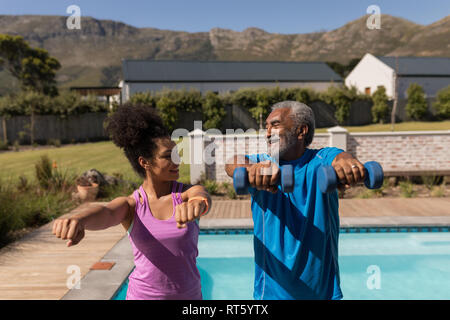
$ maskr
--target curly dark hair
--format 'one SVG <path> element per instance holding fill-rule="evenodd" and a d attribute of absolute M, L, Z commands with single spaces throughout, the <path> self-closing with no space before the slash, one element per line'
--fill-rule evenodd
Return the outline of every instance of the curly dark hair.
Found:
<path fill-rule="evenodd" d="M 145 179 L 146 175 L 145 169 L 139 164 L 138 159 L 141 156 L 147 159 L 152 159 L 157 147 L 155 139 L 160 138 L 170 138 L 169 133 L 162 120 L 155 109 L 145 104 L 138 104 L 126 103 L 119 107 L 116 112 L 109 116 L 106 120 L 106 129 L 115 145 L 123 149 L 125 155 L 138 175 Z"/>

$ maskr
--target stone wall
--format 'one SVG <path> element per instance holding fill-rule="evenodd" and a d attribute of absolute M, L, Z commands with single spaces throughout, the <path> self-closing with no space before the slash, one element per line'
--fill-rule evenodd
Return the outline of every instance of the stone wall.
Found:
<path fill-rule="evenodd" d="M 379 161 L 387 175 L 397 172 L 414 171 L 450 171 L 450 131 L 392 132 L 350 133 L 345 129 L 340 127 L 328 128 L 328 133 L 316 134 L 310 148 L 317 149 L 330 146 L 338 147 L 350 153 L 363 163 L 370 161 Z M 201 130 L 189 133 L 190 143 L 191 167 L 191 182 L 195 183 L 200 177 L 202 172 L 206 172 L 206 178 L 222 182 L 232 182 L 231 178 L 227 176 L 224 169 L 226 160 L 236 154 L 249 154 L 267 152 L 264 136 L 258 136 L 254 134 L 212 135 L 207 135 Z M 197 154 L 197 163 L 193 162 L 193 154 Z M 203 154 L 203 162 L 199 161 L 199 154 Z M 194 148 L 194 139 L 200 147 Z"/>
<path fill-rule="evenodd" d="M 428 132 L 419 132 L 353 133 L 348 135 L 348 152 L 355 156 L 362 162 L 373 160 L 380 162 L 386 172 L 399 171 L 417 171 L 440 170 L 450 170 L 450 131 L 430 131 Z"/>

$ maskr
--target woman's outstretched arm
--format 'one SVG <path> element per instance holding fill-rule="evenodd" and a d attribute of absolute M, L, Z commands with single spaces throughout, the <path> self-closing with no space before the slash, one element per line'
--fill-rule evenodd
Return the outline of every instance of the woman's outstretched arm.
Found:
<path fill-rule="evenodd" d="M 122 222 L 129 217 L 130 212 L 133 212 L 135 205 L 135 200 L 131 197 L 118 197 L 110 202 L 106 205 L 99 205 L 88 208 L 85 210 L 68 218 L 56 219 L 53 224 L 52 233 L 57 237 L 64 240 L 68 239 L 67 246 L 77 245 L 83 238 L 85 229 L 90 230 L 102 230 L 118 224 Z"/>

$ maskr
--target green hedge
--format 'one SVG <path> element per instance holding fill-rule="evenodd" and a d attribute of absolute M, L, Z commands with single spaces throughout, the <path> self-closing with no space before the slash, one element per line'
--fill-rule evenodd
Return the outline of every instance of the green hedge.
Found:
<path fill-rule="evenodd" d="M 320 100 L 336 107 L 335 116 L 339 123 L 343 124 L 349 118 L 351 102 L 358 100 L 371 99 L 370 96 L 358 94 L 356 88 L 348 88 L 342 85 L 330 86 L 326 91 L 320 92 L 307 88 L 290 88 L 282 89 L 278 87 L 270 88 L 242 88 L 234 92 L 229 93 L 217 94 L 210 91 L 203 95 L 196 89 L 171 90 L 167 89 L 157 92 L 143 92 L 132 95 L 129 102 L 145 104 L 158 110 L 164 122 L 169 129 L 173 130 L 179 119 L 179 111 L 202 113 L 203 122 L 206 129 L 213 128 L 219 128 L 226 115 L 225 106 L 237 105 L 247 110 L 258 123 L 261 118 L 266 118 L 270 112 L 270 107 L 275 103 L 287 100 L 292 100 L 310 104 L 314 101 Z M 52 98 L 44 95 L 31 92 L 21 92 L 19 95 L 0 97 L 0 116 L 30 115 L 33 107 L 36 114 L 46 115 L 51 114 L 62 117 L 91 112 L 114 112 L 115 108 L 111 111 L 105 103 L 97 100 L 94 96 L 83 97 L 73 92 L 63 92 L 56 97 Z"/>
<path fill-rule="evenodd" d="M 92 112 L 108 112 L 108 107 L 104 102 L 100 101 L 94 96 L 88 96 L 84 97 L 74 92 L 63 92 L 55 97 L 51 97 L 38 93 L 30 91 L 23 91 L 18 94 L 0 97 L 0 116 L 11 116 L 30 115 L 33 107 L 35 114 L 44 115 L 57 115 L 63 118 L 68 116 Z"/>
<path fill-rule="evenodd" d="M 199 91 L 194 89 L 188 90 L 164 90 L 156 93 L 144 92 L 134 94 L 130 99 L 130 103 L 142 103 L 157 108 L 166 125 L 171 129 L 173 129 L 178 120 L 178 111 L 193 112 L 202 112 L 205 128 L 218 128 L 226 115 L 225 106 L 230 105 L 237 105 L 247 110 L 258 123 L 261 115 L 264 120 L 270 112 L 270 107 L 275 103 L 287 100 L 299 101 L 308 104 L 314 101 L 321 100 L 336 107 L 335 117 L 341 125 L 349 118 L 351 103 L 357 100 L 371 100 L 370 96 L 358 94 L 356 88 L 348 88 L 341 85 L 329 87 L 325 92 L 318 92 L 309 88 L 290 88 L 282 89 L 278 87 L 270 88 L 243 88 L 231 93 L 216 94 L 210 91 L 202 96 Z"/>
<path fill-rule="evenodd" d="M 203 123 L 205 128 L 220 128 L 226 115 L 225 106 L 237 105 L 247 110 L 258 123 L 261 115 L 264 120 L 269 115 L 271 106 L 279 101 L 292 100 L 302 102 L 309 105 L 315 101 L 322 101 L 335 107 L 335 117 L 339 124 L 343 124 L 347 121 L 350 114 L 350 106 L 355 101 L 368 100 L 373 102 L 372 114 L 374 122 L 386 122 L 388 110 L 386 93 L 381 89 L 372 96 L 358 93 L 355 87 L 348 88 L 342 85 L 330 86 L 327 90 L 319 92 L 309 88 L 290 88 L 282 89 L 278 87 L 270 88 L 242 88 L 234 92 L 217 94 L 210 91 L 203 95 L 196 89 L 171 90 L 167 89 L 157 92 L 143 92 L 132 95 L 130 99 L 130 103 L 141 103 L 157 109 L 169 129 L 173 130 L 179 119 L 179 111 L 201 113 Z M 22 92 L 16 95 L 0 97 L 0 116 L 30 115 L 32 106 L 36 114 L 47 115 L 56 115 L 63 117 L 92 112 L 115 112 L 117 105 L 110 111 L 104 102 L 100 101 L 94 96 L 83 97 L 73 92 L 63 92 L 53 98 L 32 92 Z M 412 86 L 409 90 L 409 100 L 406 109 L 409 116 L 414 119 L 423 119 L 424 113 L 423 93 L 418 86 Z M 450 86 L 440 91 L 434 106 L 438 117 L 446 119 L 450 117 L 449 105 Z"/>
<path fill-rule="evenodd" d="M 219 127 L 226 114 L 225 109 L 225 100 L 209 90 L 203 97 L 199 90 L 192 89 L 172 90 L 165 89 L 156 93 L 144 92 L 134 94 L 130 99 L 130 103 L 137 103 L 144 104 L 157 109 L 166 126 L 171 130 L 173 130 L 179 118 L 179 111 L 192 112 L 200 112 L 204 115 L 202 120 L 206 129 Z"/>

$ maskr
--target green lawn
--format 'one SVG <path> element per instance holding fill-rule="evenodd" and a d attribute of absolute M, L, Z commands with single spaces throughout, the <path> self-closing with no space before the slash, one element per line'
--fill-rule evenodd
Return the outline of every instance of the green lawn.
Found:
<path fill-rule="evenodd" d="M 396 123 L 394 127 L 394 132 L 403 131 L 421 131 L 444 130 L 450 130 L 450 120 L 446 121 L 424 122 L 408 122 Z M 391 131 L 391 123 L 387 124 L 374 124 L 362 126 L 343 126 L 350 132 L 366 132 L 387 131 Z M 326 133 L 328 128 L 317 128 L 315 132 L 320 133 Z"/>
<path fill-rule="evenodd" d="M 88 143 L 73 145 L 68 145 L 57 148 L 40 149 L 15 152 L 6 152 L 0 154 L 0 179 L 3 181 L 16 180 L 20 175 L 24 175 L 31 181 L 35 180 L 35 170 L 34 165 L 39 160 L 42 155 L 47 155 L 51 161 L 56 161 L 58 168 L 63 172 L 67 171 L 74 174 L 79 175 L 90 169 L 96 169 L 102 173 L 111 175 L 114 173 L 121 173 L 125 179 L 136 181 L 140 179 L 134 172 L 123 152 L 111 142 L 104 142 Z M 189 165 L 180 165 L 180 181 L 185 182 L 189 182 Z"/>

